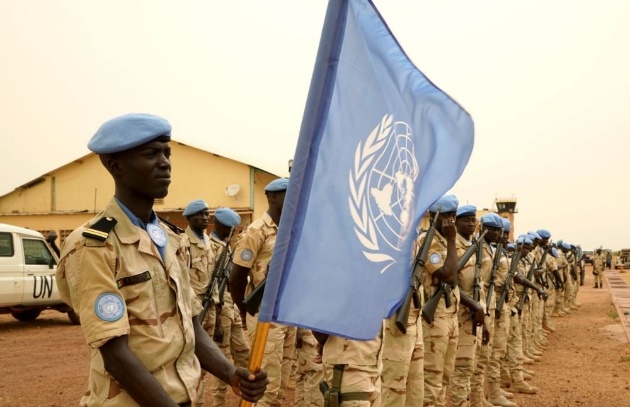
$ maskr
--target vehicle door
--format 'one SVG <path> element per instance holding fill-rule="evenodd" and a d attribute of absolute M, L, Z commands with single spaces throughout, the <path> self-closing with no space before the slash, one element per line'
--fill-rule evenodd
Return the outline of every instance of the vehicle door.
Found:
<path fill-rule="evenodd" d="M 32 237 L 22 237 L 22 242 L 24 253 L 24 289 L 23 304 L 26 305 L 38 303 L 50 303 L 59 302 L 59 296 L 55 284 L 55 275 L 57 260 L 48 247 L 43 239 Z"/>
<path fill-rule="evenodd" d="M 21 251 L 15 245 L 20 243 L 16 238 L 12 232 L 0 232 L 0 306 L 16 305 L 21 303 L 23 295 L 23 274 L 24 272 Z"/>

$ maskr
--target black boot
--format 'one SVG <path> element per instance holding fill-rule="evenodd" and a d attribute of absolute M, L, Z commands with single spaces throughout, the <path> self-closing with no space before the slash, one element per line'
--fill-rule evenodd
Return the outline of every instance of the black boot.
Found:
<path fill-rule="evenodd" d="M 598 284 L 596 282 L 593 288 L 598 288 Z"/>

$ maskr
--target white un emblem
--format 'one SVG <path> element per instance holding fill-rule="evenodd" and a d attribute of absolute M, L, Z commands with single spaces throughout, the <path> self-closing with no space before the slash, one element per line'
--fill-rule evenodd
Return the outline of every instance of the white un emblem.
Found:
<path fill-rule="evenodd" d="M 394 258 L 385 252 L 401 251 L 401 243 L 407 236 L 412 227 L 412 214 L 411 210 L 414 199 L 413 187 L 419 173 L 410 125 L 403 122 L 393 122 L 393 115 L 385 115 L 380 123 L 372 132 L 363 144 L 359 143 L 355 155 L 355 167 L 350 173 L 350 185 L 351 195 L 349 201 L 350 210 L 355 224 L 355 232 L 364 249 L 363 253 L 370 261 L 386 263 L 380 273 L 396 262 Z M 382 240 L 388 247 L 380 244 Z"/>

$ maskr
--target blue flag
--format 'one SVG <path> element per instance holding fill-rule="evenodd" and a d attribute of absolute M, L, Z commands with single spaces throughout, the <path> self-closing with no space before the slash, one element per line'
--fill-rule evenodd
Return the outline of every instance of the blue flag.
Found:
<path fill-rule="evenodd" d="M 430 205 L 452 187 L 461 175 L 471 155 L 473 144 L 473 123 L 468 113 L 427 79 L 410 61 L 371 2 L 364 0 L 331 0 L 329 4 L 294 161 L 259 319 L 294 325 L 353 339 L 371 340 L 381 327 L 382 319 L 390 316 L 403 300 L 409 285 L 413 261 L 412 244 L 417 235 L 419 221 Z"/>

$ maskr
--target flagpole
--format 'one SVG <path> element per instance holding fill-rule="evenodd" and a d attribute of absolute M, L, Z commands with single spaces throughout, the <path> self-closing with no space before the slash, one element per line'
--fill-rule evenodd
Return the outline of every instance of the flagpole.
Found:
<path fill-rule="evenodd" d="M 331 99 L 344 32 L 348 0 L 329 0 L 310 86 L 299 134 L 299 139 L 317 139 L 321 138 Z M 258 321 L 248 367 L 251 372 L 256 372 L 260 371 L 269 330 L 271 323 Z M 313 159 L 309 152 L 309 148 L 298 149 L 296 151 L 291 172 L 291 179 L 299 178 L 305 175 L 307 164 Z M 295 210 L 287 210 L 287 206 L 294 208 L 300 198 L 299 194 L 292 196 L 290 182 L 287 197 L 284 203 L 283 216 L 284 224 L 292 225 L 295 217 Z M 266 303 L 271 301 L 275 303 L 277 291 L 270 295 L 270 286 L 274 286 L 273 281 L 279 282 L 282 273 L 268 273 L 268 280 L 261 311 L 265 311 Z M 277 243 L 286 243 L 290 242 L 290 230 L 283 229 L 281 221 L 278 232 Z M 283 266 L 286 258 L 280 259 L 274 256 L 271 264 L 272 268 L 279 263 Z M 251 407 L 252 403 L 241 399 L 240 407 Z M 311 179 L 303 179 L 307 183 L 312 183 Z"/>
<path fill-rule="evenodd" d="M 255 337 L 252 346 L 251 354 L 248 366 L 248 371 L 256 373 L 260 371 L 268 334 L 270 327 L 270 323 L 266 322 L 258 322 L 256 326 Z M 251 402 L 241 399 L 240 407 L 248 407 L 253 406 Z"/>

